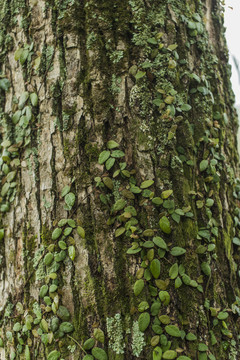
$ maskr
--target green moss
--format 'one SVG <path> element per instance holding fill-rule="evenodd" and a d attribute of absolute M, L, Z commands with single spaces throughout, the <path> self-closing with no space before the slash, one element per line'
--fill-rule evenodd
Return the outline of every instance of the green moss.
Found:
<path fill-rule="evenodd" d="M 52 233 L 52 231 L 45 226 L 42 226 L 41 236 L 42 244 L 47 247 L 48 246 L 52 243 L 52 237 L 51 239 Z"/>
<path fill-rule="evenodd" d="M 89 162 L 96 162 L 98 158 L 99 154 L 99 150 L 97 145 L 95 144 L 87 143 L 84 148 L 86 155 L 88 156 Z"/>

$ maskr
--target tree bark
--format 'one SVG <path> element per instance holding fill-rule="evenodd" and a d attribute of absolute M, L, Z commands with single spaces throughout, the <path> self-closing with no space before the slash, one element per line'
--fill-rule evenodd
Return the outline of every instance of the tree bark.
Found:
<path fill-rule="evenodd" d="M 76 359 L 121 360 L 126 359 L 233 360 L 239 358 L 239 317 L 240 313 L 239 270 L 240 191 L 236 137 L 237 121 L 230 81 L 230 71 L 224 33 L 222 4 L 216 0 L 163 1 L 159 0 L 88 0 L 29 0 L 0 0 L 0 67 L 1 172 L 0 287 L 0 359 Z"/>

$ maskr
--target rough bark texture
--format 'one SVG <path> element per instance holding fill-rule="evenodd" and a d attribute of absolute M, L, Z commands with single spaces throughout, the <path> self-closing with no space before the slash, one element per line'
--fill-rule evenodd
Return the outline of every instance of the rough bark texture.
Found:
<path fill-rule="evenodd" d="M 216 0 L 88 0 L 10 0 L 0 0 L 0 81 L 1 159 L 0 300 L 0 359 L 7 359 L 117 359 L 154 359 L 205 360 L 238 359 L 240 354 L 238 341 L 240 308 L 238 264 L 239 260 L 240 188 L 236 167 L 238 161 L 236 139 L 237 123 L 229 77 L 228 57 L 223 32 L 223 16 L 221 6 Z"/>

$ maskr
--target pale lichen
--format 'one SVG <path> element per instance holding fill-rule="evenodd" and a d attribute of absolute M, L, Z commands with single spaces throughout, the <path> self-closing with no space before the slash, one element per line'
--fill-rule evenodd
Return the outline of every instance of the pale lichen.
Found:
<path fill-rule="evenodd" d="M 123 336 L 123 330 L 121 316 L 118 312 L 114 317 L 108 318 L 106 320 L 107 329 L 107 333 L 109 338 L 109 347 L 117 354 L 124 354 L 124 348 L 125 346 Z"/>
<path fill-rule="evenodd" d="M 134 356 L 139 357 L 146 343 L 144 339 L 144 333 L 140 331 L 139 326 L 137 321 L 136 320 L 133 324 L 132 331 L 132 352 Z"/>

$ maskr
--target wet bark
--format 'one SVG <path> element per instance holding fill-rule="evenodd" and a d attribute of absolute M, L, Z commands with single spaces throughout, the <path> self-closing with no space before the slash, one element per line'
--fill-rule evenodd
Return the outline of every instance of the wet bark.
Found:
<path fill-rule="evenodd" d="M 51 1 L 33 0 L 29 2 L 0 0 L 1 31 L 0 36 L 1 175 L 0 284 L 0 359 L 7 359 L 137 359 L 169 359 L 237 359 L 239 355 L 239 316 L 240 312 L 239 277 L 239 197 L 238 160 L 236 139 L 237 125 L 223 25 L 223 13 L 219 1 L 167 1 L 155 0 Z"/>

